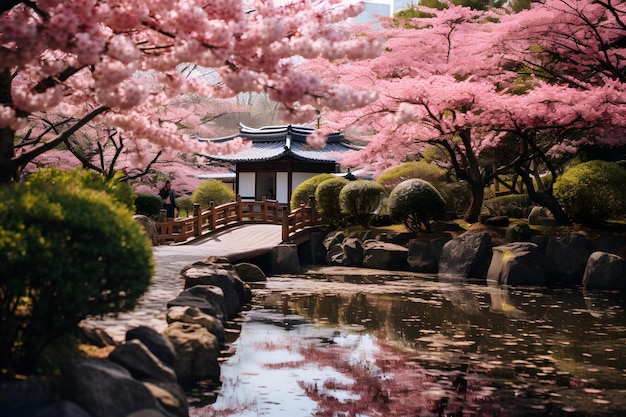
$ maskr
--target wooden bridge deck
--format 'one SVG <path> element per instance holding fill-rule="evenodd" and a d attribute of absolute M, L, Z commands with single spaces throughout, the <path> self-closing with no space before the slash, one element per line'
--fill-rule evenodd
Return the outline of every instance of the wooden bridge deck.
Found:
<path fill-rule="evenodd" d="M 282 242 L 300 243 L 308 239 L 308 231 L 321 226 L 321 217 L 316 211 L 314 198 L 310 199 L 308 204 L 291 211 L 274 201 L 269 201 L 265 198 L 261 201 L 243 201 L 238 195 L 236 201 L 218 206 L 211 204 L 209 210 L 201 212 L 198 204 L 194 204 L 194 214 L 190 217 L 155 222 L 159 244 L 192 244 L 196 241 L 219 240 L 221 236 L 229 235 L 229 240 L 240 239 L 240 244 L 246 245 L 252 240 L 264 242 L 260 235 L 240 235 L 236 233 L 231 237 L 234 227 L 249 224 L 256 224 L 264 226 L 272 226 L 272 230 L 279 230 L 278 237 L 279 241 L 272 246 L 273 248 Z"/>
<path fill-rule="evenodd" d="M 184 244 L 185 247 L 193 246 L 193 252 L 200 252 L 207 257 L 214 256 L 222 256 L 227 258 L 232 262 L 238 261 L 242 259 L 258 256 L 271 251 L 275 247 L 282 243 L 282 226 L 275 224 L 241 224 L 229 227 L 216 230 Z"/>

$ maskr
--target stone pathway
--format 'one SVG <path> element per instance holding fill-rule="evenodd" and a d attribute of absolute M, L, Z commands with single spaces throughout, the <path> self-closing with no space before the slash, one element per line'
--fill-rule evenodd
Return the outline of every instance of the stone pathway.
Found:
<path fill-rule="evenodd" d="M 91 318 L 87 320 L 90 324 L 102 328 L 115 340 L 120 342 L 124 340 L 126 331 L 140 325 L 148 326 L 159 332 L 163 331 L 167 327 L 166 318 L 166 303 L 177 296 L 183 289 L 184 283 L 180 277 L 180 271 L 186 266 L 198 261 L 202 261 L 211 256 L 222 256 L 238 258 L 240 254 L 269 250 L 281 243 L 281 226 L 269 224 L 253 224 L 240 226 L 221 231 L 216 234 L 182 245 L 159 246 L 152 248 L 156 265 L 153 283 L 142 297 L 133 311 L 121 313 L 116 316 L 107 316 L 99 318 Z"/>

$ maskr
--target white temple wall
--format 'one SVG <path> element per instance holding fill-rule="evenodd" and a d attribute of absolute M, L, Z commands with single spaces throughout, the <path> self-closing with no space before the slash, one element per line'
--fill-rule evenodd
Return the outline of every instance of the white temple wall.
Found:
<path fill-rule="evenodd" d="M 238 180 L 239 181 L 238 185 L 239 195 L 244 199 L 255 199 L 255 186 L 256 174 L 253 172 L 240 172 Z"/>
<path fill-rule="evenodd" d="M 288 181 L 288 172 L 276 172 L 276 198 L 279 203 L 284 204 L 289 204 Z"/>

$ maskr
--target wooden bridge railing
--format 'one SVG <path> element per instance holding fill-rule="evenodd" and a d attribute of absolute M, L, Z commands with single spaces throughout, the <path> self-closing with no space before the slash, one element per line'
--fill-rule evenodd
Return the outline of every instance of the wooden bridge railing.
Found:
<path fill-rule="evenodd" d="M 315 210 L 315 200 L 311 199 L 309 203 L 291 212 L 285 207 L 276 201 L 269 201 L 264 197 L 262 201 L 244 201 L 238 195 L 236 201 L 217 206 L 211 205 L 209 209 L 201 212 L 199 204 L 194 204 L 194 211 L 193 216 L 182 219 L 155 222 L 159 244 L 178 242 L 184 242 L 192 238 L 201 236 L 209 232 L 226 226 L 230 226 L 247 222 L 254 223 L 261 223 L 282 224 L 282 240 L 287 243 L 296 232 L 320 223 L 319 218 Z"/>
<path fill-rule="evenodd" d="M 283 212 L 282 225 L 282 242 L 290 242 L 293 235 L 302 230 L 321 224 L 321 215 L 316 211 L 315 198 L 311 196 L 307 205 L 302 205 L 298 208 L 290 212 L 286 211 Z"/>

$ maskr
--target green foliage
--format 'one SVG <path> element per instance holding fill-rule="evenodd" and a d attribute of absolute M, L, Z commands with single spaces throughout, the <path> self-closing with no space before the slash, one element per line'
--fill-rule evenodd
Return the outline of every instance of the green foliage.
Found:
<path fill-rule="evenodd" d="M 381 204 L 381 202 L 386 193 L 383 187 L 375 181 L 367 180 L 358 180 L 347 183 L 340 191 L 339 198 L 342 213 L 346 216 L 348 220 L 357 223 L 363 227 L 367 228 L 372 214 Z"/>
<path fill-rule="evenodd" d="M 154 219 L 158 218 L 161 209 L 163 209 L 163 201 L 160 196 L 150 193 L 145 192 L 141 192 L 136 194 L 135 203 L 136 213 L 147 216 Z"/>
<path fill-rule="evenodd" d="M 620 218 L 626 216 L 626 170 L 622 168 L 616 163 L 596 160 L 576 165 L 567 170 L 554 184 L 554 195 L 572 220 L 590 226 L 596 226 L 611 218 Z"/>
<path fill-rule="evenodd" d="M 78 169 L 71 171 L 62 171 L 57 169 L 47 168 L 43 168 L 28 177 L 28 182 L 34 185 L 39 184 L 61 184 L 78 188 L 86 188 L 107 193 L 115 200 L 125 206 L 130 210 L 135 210 L 135 194 L 132 188 L 126 183 L 118 180 L 124 175 L 118 172 L 113 179 L 108 180 L 103 176 L 93 171 L 89 171 Z"/>
<path fill-rule="evenodd" d="M 522 212 L 526 212 L 528 208 L 534 204 L 531 200 L 528 194 L 509 194 L 509 195 L 494 197 L 484 201 L 484 208 L 492 215 L 505 215 L 505 212 L 511 208 L 518 208 L 522 210 Z"/>
<path fill-rule="evenodd" d="M 455 182 L 438 185 L 437 188 L 444 200 L 448 209 L 457 216 L 462 216 L 466 211 L 470 204 L 471 192 L 466 182 L 462 181 L 458 182 Z"/>
<path fill-rule="evenodd" d="M 423 227 L 426 231 L 430 233 L 430 220 L 444 219 L 446 212 L 446 205 L 443 198 L 436 188 L 429 183 L 419 179 L 408 179 L 397 185 L 390 194 L 388 200 L 388 208 L 392 221 L 397 222 L 403 222 L 409 231 L 416 233 Z"/>
<path fill-rule="evenodd" d="M 153 271 L 151 244 L 140 225 L 132 220 L 132 212 L 103 192 L 80 188 L 72 182 L 48 182 L 36 178 L 23 184 L 0 188 L 0 265 L 0 335 L 0 372 L 5 376 L 21 373 L 28 374 L 33 372 L 38 356 L 47 345 L 72 330 L 84 317 L 130 310 L 150 284 Z"/>
<path fill-rule="evenodd" d="M 319 184 L 324 181 L 332 178 L 336 178 L 336 176 L 332 174 L 328 173 L 322 173 L 314 176 L 300 183 L 294 190 L 291 197 L 290 204 L 290 208 L 293 210 L 297 208 L 302 204 L 307 204 L 310 196 L 315 196 L 316 189 Z"/>
<path fill-rule="evenodd" d="M 193 215 L 193 208 L 194 204 L 190 196 L 183 196 L 185 197 L 175 198 L 175 205 L 178 209 L 181 217 L 189 217 Z"/>
<path fill-rule="evenodd" d="M 380 175 L 376 181 L 384 187 L 387 192 L 391 192 L 397 185 L 406 180 L 414 178 L 421 179 L 437 186 L 446 182 L 446 171 L 436 165 L 423 161 L 407 162 L 387 170 Z"/>
<path fill-rule="evenodd" d="M 342 219 L 341 212 L 341 208 L 339 200 L 339 196 L 341 189 L 350 182 L 344 178 L 336 177 L 321 182 L 315 191 L 316 205 L 317 210 L 322 214 L 324 221 L 335 226 L 340 224 Z"/>
<path fill-rule="evenodd" d="M 191 198 L 192 202 L 200 204 L 202 210 L 208 210 L 210 207 L 210 203 L 213 202 L 215 206 L 221 205 L 235 200 L 235 194 L 231 189 L 221 181 L 213 179 L 212 180 L 208 180 L 201 183 L 192 194 Z"/>

